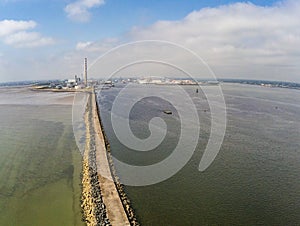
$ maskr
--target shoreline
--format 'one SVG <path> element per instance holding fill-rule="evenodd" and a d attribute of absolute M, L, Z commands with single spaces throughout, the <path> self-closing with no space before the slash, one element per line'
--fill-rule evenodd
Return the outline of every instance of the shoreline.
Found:
<path fill-rule="evenodd" d="M 113 166 L 112 158 L 109 151 L 109 145 L 102 127 L 96 95 L 93 90 L 89 95 L 85 113 L 86 135 L 86 146 L 83 158 L 82 185 L 82 190 L 81 205 L 83 213 L 83 220 L 89 225 L 140 225 L 137 221 L 133 210 L 120 182 L 119 181 Z"/>
<path fill-rule="evenodd" d="M 50 88 L 42 86 L 29 86 L 28 88 L 32 91 L 37 91 L 54 92 L 81 92 L 92 91 L 92 88 L 85 88 L 81 89 L 69 88 L 65 89 L 61 88 L 63 89 Z"/>

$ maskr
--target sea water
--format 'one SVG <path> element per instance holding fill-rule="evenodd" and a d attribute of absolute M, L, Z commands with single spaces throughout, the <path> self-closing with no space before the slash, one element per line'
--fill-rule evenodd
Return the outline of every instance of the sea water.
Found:
<path fill-rule="evenodd" d="M 0 90 L 0 225 L 71 225 L 83 225 L 81 221 L 80 202 L 81 186 L 80 188 L 81 157 L 74 138 L 72 126 L 72 94 L 30 91 L 28 88 L 8 88 L 2 87 Z"/>
<path fill-rule="evenodd" d="M 139 220 L 142 225 L 247 225 L 300 225 L 300 103 L 300 91 L 296 90 L 235 84 L 221 84 L 226 104 L 227 114 L 227 123 L 225 137 L 218 155 L 210 167 L 203 172 L 198 171 L 199 162 L 207 144 L 210 132 L 211 122 L 209 107 L 202 92 L 197 93 L 195 86 L 184 86 L 185 90 L 193 100 L 198 112 L 201 130 L 198 144 L 190 161 L 174 176 L 164 181 L 153 185 L 137 187 L 133 186 L 126 186 L 126 191 Z M 99 91 L 100 112 L 106 134 L 110 142 L 112 155 L 119 160 L 132 165 L 150 165 L 163 160 L 170 155 L 176 146 L 180 132 L 180 119 L 171 103 L 155 97 L 155 93 L 172 92 L 172 86 L 153 86 L 153 95 L 138 102 L 132 109 L 130 115 L 130 124 L 132 132 L 141 139 L 146 138 L 150 135 L 148 124 L 152 117 L 160 117 L 166 122 L 168 130 L 166 137 L 160 145 L 152 151 L 146 152 L 135 151 L 122 144 L 116 136 L 111 123 L 111 113 L 112 105 L 117 95 L 125 87 L 116 85 L 116 87 Z M 124 96 L 122 101 L 125 107 L 131 97 L 143 92 L 144 85 L 138 85 L 128 90 L 127 100 Z M 163 109 L 169 109 L 173 111 L 172 115 L 163 114 Z M 177 96 L 177 102 L 185 101 L 183 97 Z M 126 117 L 121 111 L 116 113 L 120 117 Z"/>

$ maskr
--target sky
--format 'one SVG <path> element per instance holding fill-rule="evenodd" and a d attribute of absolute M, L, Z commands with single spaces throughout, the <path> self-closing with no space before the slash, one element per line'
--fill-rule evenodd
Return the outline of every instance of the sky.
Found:
<path fill-rule="evenodd" d="M 87 57 L 90 63 L 109 50 L 124 43 L 145 40 L 161 40 L 175 43 L 192 50 L 207 63 L 218 78 L 261 79 L 300 82 L 300 1 L 294 0 L 262 0 L 247 1 L 221 0 L 200 1 L 196 0 L 162 0 L 158 1 L 144 0 L 135 1 L 129 0 L 0 0 L 0 82 L 33 80 L 61 79 L 74 77 L 75 74 L 80 75 L 83 69 L 83 59 Z"/>

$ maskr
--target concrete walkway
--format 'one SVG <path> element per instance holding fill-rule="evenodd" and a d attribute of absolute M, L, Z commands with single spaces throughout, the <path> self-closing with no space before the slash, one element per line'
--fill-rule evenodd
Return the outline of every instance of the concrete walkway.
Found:
<path fill-rule="evenodd" d="M 110 167 L 108 162 L 107 155 L 104 138 L 100 124 L 100 119 L 99 121 L 98 114 L 96 104 L 96 95 L 92 92 L 92 103 L 91 107 L 94 127 L 95 131 L 96 158 L 97 170 L 101 191 L 102 196 L 103 194 L 103 201 L 106 207 L 107 213 L 110 223 L 114 226 L 126 226 L 130 224 L 124 209 L 117 190 L 114 182 L 111 175 Z"/>

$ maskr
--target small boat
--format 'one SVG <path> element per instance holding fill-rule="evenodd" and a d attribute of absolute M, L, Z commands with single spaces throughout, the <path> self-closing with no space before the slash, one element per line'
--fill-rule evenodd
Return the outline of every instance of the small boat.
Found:
<path fill-rule="evenodd" d="M 166 114 L 172 114 L 172 111 L 168 110 L 167 110 L 162 111 Z"/>

